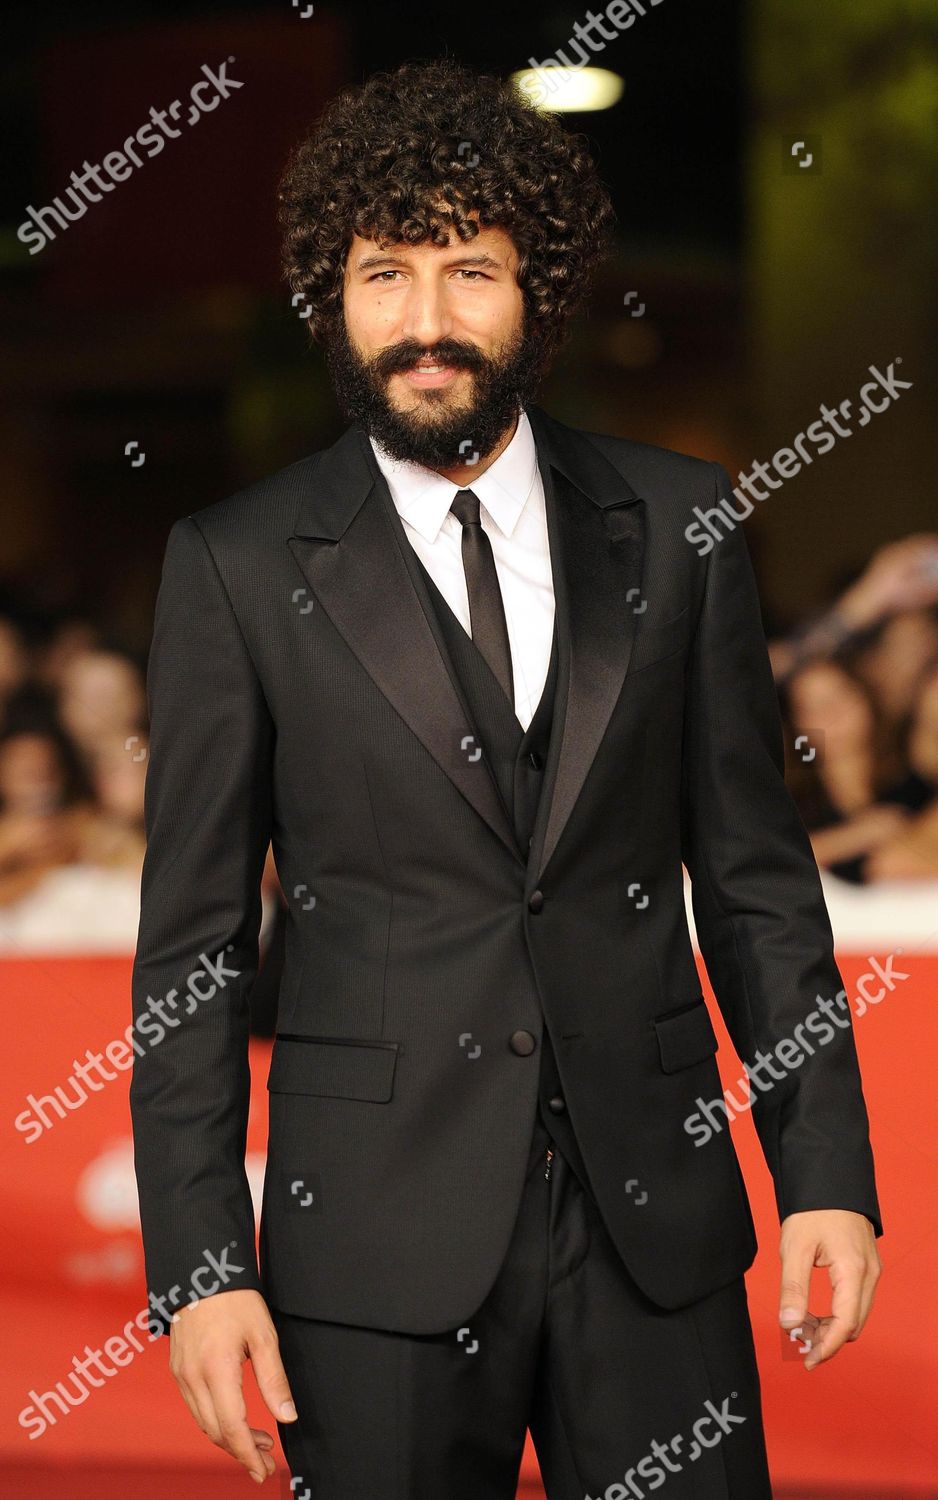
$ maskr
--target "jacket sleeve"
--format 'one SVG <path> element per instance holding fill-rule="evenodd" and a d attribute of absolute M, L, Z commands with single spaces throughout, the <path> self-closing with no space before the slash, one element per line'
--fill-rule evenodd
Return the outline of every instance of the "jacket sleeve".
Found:
<path fill-rule="evenodd" d="M 764 636 L 756 584 L 742 527 L 733 526 L 711 548 L 687 680 L 682 781 L 682 857 L 692 881 L 692 903 L 700 950 L 733 1043 L 749 1073 L 754 1121 L 774 1184 L 780 1219 L 797 1211 L 840 1208 L 860 1212 L 882 1232 L 849 1000 L 834 958 L 832 931 L 809 838 L 784 780 L 783 738 L 778 700 Z M 729 476 L 715 464 L 716 499 L 733 497 Z"/>
<path fill-rule="evenodd" d="M 269 842 L 272 722 L 261 687 L 216 565 L 195 519 L 178 520 L 169 536 L 157 604 L 147 681 L 151 726 L 145 809 L 148 842 L 142 877 L 140 925 L 132 978 L 134 1059 L 130 1098 L 152 1335 L 168 1332 L 173 1308 L 218 1291 L 260 1287 L 255 1249 L 254 1213 L 244 1164 L 250 1087 L 248 994 L 257 969 L 261 874 Z"/>

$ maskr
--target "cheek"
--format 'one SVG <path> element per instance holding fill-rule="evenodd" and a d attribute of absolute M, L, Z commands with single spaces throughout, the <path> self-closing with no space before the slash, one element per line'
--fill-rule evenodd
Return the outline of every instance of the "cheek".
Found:
<path fill-rule="evenodd" d="M 347 330 L 353 343 L 359 350 L 370 351 L 386 342 L 386 330 L 394 325 L 400 315 L 392 297 L 379 294 L 365 299 L 347 298 L 344 309 Z"/>
<path fill-rule="evenodd" d="M 521 310 L 513 301 L 507 299 L 473 307 L 464 307 L 459 310 L 456 321 L 460 327 L 486 343 L 491 351 L 499 350 L 517 337 L 521 327 Z"/>
<path fill-rule="evenodd" d="M 394 303 L 394 299 L 388 296 L 378 295 L 365 314 L 365 326 L 384 325 L 395 320 L 399 315 Z"/>

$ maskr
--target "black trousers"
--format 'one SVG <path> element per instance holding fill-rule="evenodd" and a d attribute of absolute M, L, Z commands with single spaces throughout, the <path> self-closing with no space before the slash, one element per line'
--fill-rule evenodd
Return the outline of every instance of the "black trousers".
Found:
<path fill-rule="evenodd" d="M 538 1118 L 533 1131 L 525 1188 L 506 1257 L 491 1291 L 466 1326 L 437 1335 L 407 1335 L 307 1319 L 271 1309 L 299 1418 L 278 1426 L 296 1497 L 321 1500 L 514 1500 L 526 1429 L 531 1431 L 549 1500 L 639 1500 L 661 1488 L 668 1500 L 771 1500 L 756 1365 L 743 1279 L 673 1313 L 659 1309 L 634 1286 L 604 1228 L 598 1210 Z"/>

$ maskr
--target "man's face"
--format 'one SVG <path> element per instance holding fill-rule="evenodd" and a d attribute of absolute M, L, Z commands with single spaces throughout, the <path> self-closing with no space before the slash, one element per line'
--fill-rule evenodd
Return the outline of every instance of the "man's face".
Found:
<path fill-rule="evenodd" d="M 461 464 L 473 450 L 484 457 L 515 424 L 518 410 L 535 390 L 541 367 L 540 339 L 526 329 L 523 294 L 515 277 L 520 257 L 505 230 L 488 226 L 465 244 L 451 232 L 449 246 L 393 244 L 383 250 L 376 242 L 354 235 L 346 262 L 343 302 L 344 316 L 326 339 L 327 356 L 339 399 L 349 417 L 360 422 L 393 456 L 441 469 Z"/>

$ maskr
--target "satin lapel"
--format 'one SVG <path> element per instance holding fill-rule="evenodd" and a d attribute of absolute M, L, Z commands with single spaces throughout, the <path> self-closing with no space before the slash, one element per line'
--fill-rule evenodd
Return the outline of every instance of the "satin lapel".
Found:
<path fill-rule="evenodd" d="M 472 759 L 471 728 L 400 547 L 410 544 L 398 537 L 384 496 L 360 446 L 368 440 L 360 433 L 355 446 L 351 432 L 324 456 L 315 473 L 317 497 L 305 496 L 288 544 L 314 595 L 381 692 L 476 811 L 522 864 L 513 830 L 485 761 Z M 345 475 L 334 473 L 340 457 Z"/>
<path fill-rule="evenodd" d="M 552 461 L 542 462 L 558 631 L 558 682 L 550 747 L 529 864 L 538 882 L 550 861 L 579 796 L 604 735 L 627 674 L 640 603 L 645 507 L 623 478 L 593 450 L 592 465 L 603 498 L 588 495 Z M 540 438 L 543 427 L 539 421 L 535 429 Z M 551 444 L 538 449 L 548 455 Z"/>

